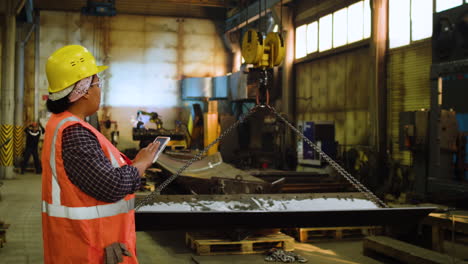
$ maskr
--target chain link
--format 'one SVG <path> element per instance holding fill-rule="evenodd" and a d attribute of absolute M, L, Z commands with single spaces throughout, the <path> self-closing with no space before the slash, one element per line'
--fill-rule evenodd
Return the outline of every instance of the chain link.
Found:
<path fill-rule="evenodd" d="M 257 105 L 252 108 L 246 114 L 241 116 L 235 123 L 226 130 L 216 139 L 207 146 L 200 152 L 198 154 L 188 161 L 174 174 L 167 179 L 160 185 L 159 185 L 155 191 L 145 197 L 141 202 L 137 204 L 136 209 L 137 211 L 141 206 L 149 204 L 150 201 L 153 200 L 154 196 L 159 195 L 164 188 L 168 185 L 174 180 L 184 171 L 196 161 L 201 159 L 202 156 L 214 145 L 221 141 L 224 137 L 230 133 L 261 107 L 263 107 L 259 105 Z"/>
<path fill-rule="evenodd" d="M 271 106 L 266 107 L 279 118 L 290 128 L 305 141 L 310 146 L 326 161 L 351 184 L 359 191 L 363 193 L 366 197 L 376 204 L 386 208 L 388 207 L 383 201 L 376 196 L 342 167 L 325 153 L 321 149 L 305 136 L 287 120 L 282 116 Z"/>

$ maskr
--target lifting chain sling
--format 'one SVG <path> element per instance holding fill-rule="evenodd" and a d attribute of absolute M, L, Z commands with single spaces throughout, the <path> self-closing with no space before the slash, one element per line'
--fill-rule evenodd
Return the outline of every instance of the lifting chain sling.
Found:
<path fill-rule="evenodd" d="M 232 126 L 227 129 L 216 139 L 207 146 L 195 156 L 184 164 L 178 171 L 167 179 L 160 185 L 159 185 L 155 191 L 145 197 L 137 204 L 136 209 L 137 211 L 141 206 L 153 204 L 151 202 L 155 196 L 160 194 L 162 190 L 179 176 L 184 171 L 196 161 L 201 159 L 201 158 L 212 146 L 221 141 L 224 137 L 230 133 L 248 118 L 251 116 L 261 108 L 266 108 L 278 118 L 281 120 L 311 147 L 327 162 L 355 188 L 360 192 L 364 194 L 365 197 L 377 205 L 384 208 L 388 207 L 381 199 L 376 196 L 367 188 L 349 173 L 340 165 L 330 157 L 296 128 L 287 120 L 282 116 L 271 106 L 257 104 L 252 108 L 245 115 L 240 117 Z"/>

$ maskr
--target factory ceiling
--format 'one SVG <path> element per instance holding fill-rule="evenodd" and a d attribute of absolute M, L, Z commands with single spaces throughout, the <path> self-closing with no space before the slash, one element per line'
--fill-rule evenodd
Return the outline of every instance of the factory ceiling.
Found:
<path fill-rule="evenodd" d="M 237 5 L 238 1 L 232 0 L 115 0 L 115 6 L 117 14 L 131 14 L 150 15 L 165 16 L 188 17 L 202 18 L 219 19 L 225 19 L 226 12 Z M 80 12 L 87 4 L 87 0 L 34 0 L 34 7 L 43 10 L 70 11 Z M 96 0 L 92 2 L 107 2 L 109 1 Z"/>

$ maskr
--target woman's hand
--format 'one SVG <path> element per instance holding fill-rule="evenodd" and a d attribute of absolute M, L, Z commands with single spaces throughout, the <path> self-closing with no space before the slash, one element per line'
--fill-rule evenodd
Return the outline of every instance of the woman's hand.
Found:
<path fill-rule="evenodd" d="M 146 147 L 140 150 L 133 161 L 133 166 L 137 168 L 139 172 L 140 176 L 143 176 L 145 170 L 152 165 L 153 161 L 154 158 L 159 147 L 160 142 L 154 142 L 156 143 L 151 143 Z"/>

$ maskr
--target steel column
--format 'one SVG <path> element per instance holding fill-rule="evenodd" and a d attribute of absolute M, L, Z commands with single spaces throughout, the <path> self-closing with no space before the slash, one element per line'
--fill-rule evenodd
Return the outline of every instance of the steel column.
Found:
<path fill-rule="evenodd" d="M 0 178 L 13 178 L 14 174 L 13 169 L 13 133 L 14 115 L 15 71 L 14 67 L 15 63 L 16 18 L 15 13 L 15 1 L 9 0 L 6 5 L 6 10 L 4 18 L 5 32 L 2 52 L 3 56 L 2 67 L 2 91 L 0 101 L 0 144 L 4 144 L 0 149 Z"/>
<path fill-rule="evenodd" d="M 34 28 L 34 24 L 25 24 L 20 27 L 17 33 L 18 38 L 16 44 L 16 81 L 15 104 L 15 112 L 14 145 L 14 158 L 18 158 L 22 155 L 24 142 L 24 136 L 23 132 L 24 128 L 24 105 L 25 71 L 25 47 L 29 39 Z"/>
<path fill-rule="evenodd" d="M 374 146 L 378 154 L 378 166 L 380 178 L 372 177 L 370 184 L 372 189 L 383 183 L 384 179 L 387 178 L 387 169 L 385 168 L 387 148 L 387 93 L 386 80 L 387 71 L 386 67 L 387 63 L 388 37 L 388 0 L 382 0 L 380 1 L 371 1 L 372 25 L 373 30 L 372 35 L 372 53 L 374 59 L 373 72 L 373 88 L 370 112 L 373 125 L 373 135 L 371 144 Z"/>
<path fill-rule="evenodd" d="M 21 156 L 22 152 L 23 138 L 23 132 L 22 134 L 23 126 L 23 120 L 24 112 L 23 114 L 24 104 L 24 43 L 22 42 L 20 37 L 16 44 L 16 73 L 15 71 L 16 79 L 15 106 L 14 117 L 15 120 L 14 125 L 14 157 L 15 159 Z M 21 35 L 21 31 L 20 29 L 19 35 Z"/>
<path fill-rule="evenodd" d="M 40 72 L 40 53 L 39 49 L 40 41 L 40 17 L 39 12 L 36 12 L 35 15 L 35 50 L 34 54 L 35 58 L 34 62 L 35 64 L 35 69 L 34 96 L 34 120 L 39 120 L 39 84 L 40 78 L 39 80 Z"/>

